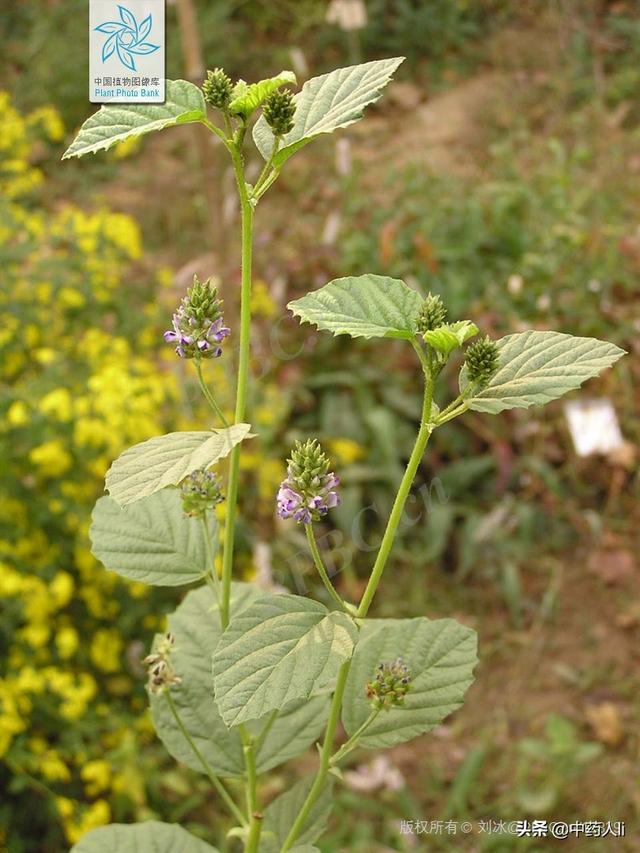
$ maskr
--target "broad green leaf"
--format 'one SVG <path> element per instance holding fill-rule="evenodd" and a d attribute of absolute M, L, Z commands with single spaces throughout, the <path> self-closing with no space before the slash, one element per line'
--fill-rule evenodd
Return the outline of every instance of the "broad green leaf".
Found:
<path fill-rule="evenodd" d="M 320 134 L 330 133 L 353 123 L 362 117 L 364 108 L 378 99 L 397 68 L 403 61 L 405 57 L 396 57 L 338 69 L 307 81 L 295 97 L 296 109 L 293 129 L 283 137 L 274 161 L 276 166 L 280 166 L 294 153 Z M 274 135 L 262 116 L 254 126 L 253 137 L 256 145 L 265 160 L 270 158 L 273 150 Z"/>
<path fill-rule="evenodd" d="M 106 568 L 132 580 L 159 586 L 177 586 L 191 583 L 202 578 L 207 568 L 205 533 L 201 519 L 187 517 L 183 512 L 181 495 L 177 489 L 167 488 L 123 508 L 112 498 L 106 496 L 99 499 L 93 511 L 90 532 L 93 553 Z M 217 536 L 217 521 L 213 517 L 208 521 L 213 542 Z"/>
<path fill-rule="evenodd" d="M 334 335 L 348 334 L 354 337 L 389 337 L 411 339 L 416 333 L 416 323 L 424 299 L 400 280 L 378 275 L 367 274 L 357 277 L 346 277 L 333 280 L 323 287 L 289 303 L 287 307 L 304 322 L 315 324 L 319 330 L 332 331 Z"/>
<path fill-rule="evenodd" d="M 229 111 L 233 113 L 248 116 L 263 103 L 270 94 L 286 84 L 296 84 L 296 75 L 291 71 L 283 71 L 275 77 L 263 80 L 253 84 L 247 84 L 243 81 L 239 81 L 234 88 L 233 96 L 229 106 Z"/>
<path fill-rule="evenodd" d="M 312 775 L 300 780 L 270 803 L 265 812 L 261 840 L 261 849 L 266 853 L 278 853 L 283 845 L 293 824 L 300 813 L 315 777 Z M 294 851 L 302 851 L 323 834 L 332 808 L 333 779 L 328 778 L 298 837 Z"/>
<path fill-rule="evenodd" d="M 237 729 L 229 729 L 223 722 L 214 699 L 211 660 L 222 633 L 218 607 L 210 587 L 202 587 L 189 593 L 168 620 L 168 630 L 175 635 L 176 643 L 171 662 L 183 682 L 171 689 L 171 695 L 186 729 L 211 768 L 222 776 L 242 776 L 245 770 L 242 743 Z M 257 756 L 257 770 L 263 773 L 303 752 L 320 736 L 328 717 L 329 703 L 327 695 L 294 704 L 279 716 L 270 728 Z M 168 751 L 175 759 L 202 773 L 202 766 L 177 724 L 164 696 L 149 694 L 155 729 Z M 234 582 L 232 589 L 231 611 L 234 618 L 261 595 L 257 587 Z M 249 731 L 257 736 L 264 726 L 264 722 L 248 724 Z"/>
<path fill-rule="evenodd" d="M 229 454 L 233 447 L 249 435 L 250 428 L 249 424 L 236 424 L 228 428 L 217 430 L 176 432 L 153 438 L 135 445 L 124 452 L 114 461 L 106 476 L 106 488 L 119 506 L 124 506 L 156 492 L 170 485 L 176 485 L 190 473 L 199 468 L 209 466 Z"/>
<path fill-rule="evenodd" d="M 477 326 L 470 321 L 464 320 L 450 324 L 444 325 L 434 330 L 430 330 L 424 333 L 423 337 L 426 343 L 442 354 L 447 356 L 455 349 L 461 346 L 468 340 L 476 335 L 479 331 Z"/>
<path fill-rule="evenodd" d="M 423 617 L 407 619 L 368 620 L 364 625 L 351 665 L 344 698 L 342 720 L 348 734 L 352 735 L 369 716 L 371 709 L 365 694 L 366 684 L 373 679 L 379 663 L 392 663 L 399 655 L 411 670 L 412 676 L 411 689 L 407 695 L 403 706 L 380 712 L 361 740 L 361 745 L 372 748 L 389 747 L 409 740 L 431 729 L 461 705 L 466 691 L 473 679 L 473 669 L 476 663 L 477 638 L 473 630 L 451 619 L 430 620 Z"/>
<path fill-rule="evenodd" d="M 206 117 L 206 107 L 201 90 L 192 83 L 182 80 L 166 80 L 166 99 L 164 104 L 124 104 L 104 105 L 83 123 L 74 141 L 66 151 L 62 159 L 77 157 L 107 149 L 131 137 L 138 136 L 179 124 L 201 121 Z"/>
<path fill-rule="evenodd" d="M 152 821 L 142 823 L 130 824 L 112 824 L 91 830 L 72 848 L 71 853 L 220 853 L 217 849 L 199 839 L 178 825 Z"/>
<path fill-rule="evenodd" d="M 616 362 L 626 352 L 613 344 L 593 338 L 577 337 L 557 332 L 528 330 L 524 332 L 507 336 L 497 342 L 500 349 L 499 367 L 497 372 L 483 390 L 471 394 L 467 399 L 470 409 L 494 414 L 510 408 L 524 408 L 549 402 L 580 386 L 584 381 L 593 377 Z M 460 389 L 463 394 L 469 385 L 465 368 L 460 373 Z"/>
<path fill-rule="evenodd" d="M 352 620 L 342 612 L 330 612 L 321 604 L 300 596 L 268 594 L 262 597 L 232 619 L 213 656 L 214 677 L 216 700 L 222 717 L 229 726 L 249 720 L 256 720 L 271 712 L 330 688 L 342 662 L 350 658 L 357 635 L 357 630 Z"/>

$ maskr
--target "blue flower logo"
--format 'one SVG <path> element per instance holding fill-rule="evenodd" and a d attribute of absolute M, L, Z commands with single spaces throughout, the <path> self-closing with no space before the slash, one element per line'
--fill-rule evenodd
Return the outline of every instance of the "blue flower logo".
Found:
<path fill-rule="evenodd" d="M 102 62 L 106 62 L 115 52 L 122 64 L 132 71 L 137 71 L 134 56 L 139 55 L 148 55 L 158 50 L 161 45 L 155 45 L 145 40 L 152 28 L 152 17 L 150 13 L 139 25 L 132 12 L 122 5 L 117 5 L 121 21 L 108 21 L 94 28 L 95 30 L 108 35 L 102 49 Z"/>

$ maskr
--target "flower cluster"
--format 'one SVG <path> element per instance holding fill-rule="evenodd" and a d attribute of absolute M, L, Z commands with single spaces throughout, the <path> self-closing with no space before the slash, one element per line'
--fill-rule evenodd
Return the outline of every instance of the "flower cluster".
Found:
<path fill-rule="evenodd" d="M 499 352 L 497 344 L 487 336 L 485 338 L 470 345 L 466 350 L 465 363 L 469 380 L 482 385 L 486 384 L 498 370 Z"/>
<path fill-rule="evenodd" d="M 151 693 L 159 694 L 170 688 L 181 683 L 181 678 L 177 676 L 170 662 L 170 656 L 175 647 L 175 637 L 168 632 L 159 643 L 153 653 L 144 658 L 142 662 L 148 672 L 148 688 Z"/>
<path fill-rule="evenodd" d="M 400 656 L 391 663 L 380 663 L 377 668 L 375 678 L 365 686 L 366 696 L 372 708 L 376 710 L 389 710 L 393 707 L 403 705 L 405 697 L 411 688 L 411 672 Z"/>
<path fill-rule="evenodd" d="M 422 304 L 417 324 L 417 328 L 420 333 L 436 329 L 443 325 L 446 321 L 447 315 L 447 311 L 440 296 L 429 293 Z"/>
<path fill-rule="evenodd" d="M 230 333 L 230 329 L 225 326 L 221 311 L 222 302 L 218 296 L 217 287 L 212 284 L 210 279 L 202 282 L 194 275 L 194 282 L 173 316 L 173 329 L 164 332 L 164 340 L 169 343 L 177 343 L 175 350 L 181 358 L 217 358 L 223 353 L 220 344 Z"/>
<path fill-rule="evenodd" d="M 206 78 L 202 85 L 202 89 L 205 100 L 212 106 L 225 111 L 231 100 L 232 94 L 232 84 L 230 79 L 226 73 L 220 68 L 216 68 L 212 71 L 208 69 Z"/>
<path fill-rule="evenodd" d="M 194 517 L 200 517 L 208 510 L 213 508 L 224 499 L 221 490 L 220 477 L 214 472 L 203 468 L 192 472 L 180 484 L 183 508 L 185 514 Z"/>
<path fill-rule="evenodd" d="M 299 523 L 308 524 L 321 518 L 332 508 L 340 504 L 340 498 L 336 489 L 339 484 L 339 479 L 333 472 L 329 472 L 329 461 L 316 440 L 309 439 L 305 443 L 297 442 L 288 461 L 287 476 L 280 486 L 277 496 L 278 515 L 283 518 L 292 518 Z"/>
<path fill-rule="evenodd" d="M 292 93 L 286 89 L 272 92 L 265 101 L 263 109 L 264 118 L 273 132 L 275 136 L 282 136 L 290 132 L 293 128 L 296 105 Z"/>

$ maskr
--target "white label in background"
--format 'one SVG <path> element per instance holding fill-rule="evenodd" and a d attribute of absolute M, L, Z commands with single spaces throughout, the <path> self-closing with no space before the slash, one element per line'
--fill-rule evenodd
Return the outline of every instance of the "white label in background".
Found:
<path fill-rule="evenodd" d="M 575 449 L 579 456 L 586 456 L 596 453 L 607 454 L 621 447 L 624 443 L 615 410 L 611 401 L 607 398 L 599 399 L 576 399 L 565 403 L 564 408 Z"/>
<path fill-rule="evenodd" d="M 165 99 L 165 0 L 123 0 L 119 3 L 114 0 L 90 0 L 89 31 L 89 100 L 94 103 L 163 103 Z"/>

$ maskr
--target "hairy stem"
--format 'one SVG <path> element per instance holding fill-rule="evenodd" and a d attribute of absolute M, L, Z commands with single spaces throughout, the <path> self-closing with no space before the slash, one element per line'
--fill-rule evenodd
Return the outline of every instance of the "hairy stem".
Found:
<path fill-rule="evenodd" d="M 245 853 L 258 853 L 263 815 L 259 810 L 257 798 L 257 781 L 255 744 L 245 728 L 241 727 L 240 732 L 243 743 L 246 771 L 246 792 L 247 808 L 249 819 L 249 829 L 245 845 Z"/>
<path fill-rule="evenodd" d="M 434 426 L 430 422 L 434 384 L 432 376 L 426 375 L 426 380 L 420 428 L 414 447 L 398 490 L 374 566 L 358 609 L 357 618 L 365 618 L 371 605 L 386 565 L 397 531 L 408 495 Z"/>
<path fill-rule="evenodd" d="M 164 694 L 172 714 L 180 730 L 190 746 L 194 754 L 202 766 L 204 771 L 214 787 L 240 825 L 245 826 L 248 824 L 246 819 L 219 778 L 215 774 L 197 746 L 186 728 L 178 712 L 170 692 L 167 690 Z"/>
<path fill-rule="evenodd" d="M 279 712 L 278 710 L 274 710 L 269 716 L 259 735 L 254 741 L 255 747 L 255 754 L 257 758 L 266 738 L 270 731 L 278 716 Z"/>
<path fill-rule="evenodd" d="M 241 423 L 245 419 L 249 371 L 251 306 L 253 215 L 253 208 L 247 193 L 242 156 L 239 149 L 235 147 L 231 151 L 241 207 L 241 239 L 242 243 L 241 264 L 241 290 L 240 335 L 236 394 L 235 423 Z M 238 490 L 239 468 L 241 445 L 237 444 L 231 452 L 230 457 L 223 555 L 222 578 L 221 618 L 223 629 L 228 626 L 232 573 Z"/>
<path fill-rule="evenodd" d="M 457 407 L 439 415 L 437 419 L 437 425 L 439 426 L 453 419 L 466 412 L 469 408 L 468 403 L 464 402 Z"/>
<path fill-rule="evenodd" d="M 213 411 L 220 419 L 225 427 L 228 429 L 229 425 L 221 409 L 215 400 L 210 390 L 206 384 L 203 377 L 200 358 L 196 358 L 194 361 L 197 375 L 201 390 L 207 402 Z"/>
<path fill-rule="evenodd" d="M 377 717 L 380 712 L 379 708 L 371 711 L 368 717 L 352 736 L 350 737 L 330 759 L 330 765 L 333 766 L 347 756 L 352 750 L 356 748 L 361 737 Z"/>
<path fill-rule="evenodd" d="M 313 807 L 321 793 L 331 766 L 331 759 L 336 730 L 340 719 L 343 698 L 351 661 L 347 660 L 342 664 L 338 674 L 334 693 L 320 757 L 320 764 L 315 778 L 308 795 L 281 849 L 281 853 L 286 853 L 294 844 L 300 834 Z"/>
<path fill-rule="evenodd" d="M 201 517 L 204 530 L 205 549 L 207 566 L 206 580 L 210 584 L 220 607 L 220 583 L 215 566 L 215 557 L 206 512 L 204 512 Z"/>
<path fill-rule="evenodd" d="M 305 530 L 310 550 L 317 570 L 325 587 L 338 607 L 342 610 L 346 610 L 345 603 L 334 587 L 330 579 L 322 559 L 315 536 L 312 524 L 305 524 Z"/>

